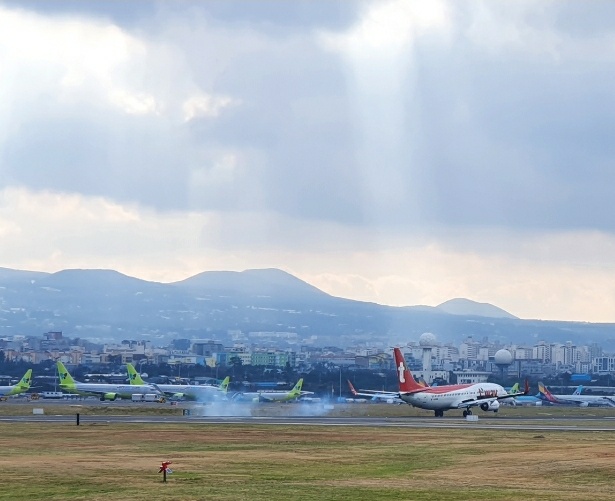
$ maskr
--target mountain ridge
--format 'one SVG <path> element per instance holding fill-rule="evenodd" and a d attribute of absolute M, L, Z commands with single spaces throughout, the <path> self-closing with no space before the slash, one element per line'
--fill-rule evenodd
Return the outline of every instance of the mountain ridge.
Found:
<path fill-rule="evenodd" d="M 386 347 L 418 339 L 423 332 L 434 332 L 442 342 L 457 341 L 470 335 L 478 339 L 487 337 L 494 342 L 534 343 L 539 340 L 582 343 L 598 342 L 615 344 L 613 324 L 522 320 L 493 305 L 457 298 L 434 307 L 422 306 L 393 307 L 332 296 L 288 273 L 274 268 L 246 270 L 242 272 L 204 272 L 172 283 L 152 282 L 128 276 L 113 270 L 70 269 L 53 273 L 33 272 L 0 268 L 0 336 L 19 334 L 38 335 L 51 330 L 60 330 L 72 337 L 112 340 L 148 338 L 162 342 L 177 338 L 213 338 L 234 342 L 254 343 L 264 346 L 312 344 L 346 346 L 366 344 Z"/>

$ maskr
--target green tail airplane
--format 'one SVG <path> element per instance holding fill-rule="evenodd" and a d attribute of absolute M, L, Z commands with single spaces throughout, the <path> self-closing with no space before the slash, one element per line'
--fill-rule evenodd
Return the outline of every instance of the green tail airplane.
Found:
<path fill-rule="evenodd" d="M 302 391 L 303 378 L 301 378 L 290 391 L 267 391 L 247 392 L 237 395 L 238 400 L 266 401 L 273 401 L 282 402 L 295 400 L 301 397 L 301 396 L 313 394 L 314 392 Z"/>
<path fill-rule="evenodd" d="M 25 374 L 18 383 L 14 385 L 4 386 L 0 386 L 0 398 L 4 398 L 26 392 L 30 387 L 31 383 L 32 369 L 28 369 Z"/>
<path fill-rule="evenodd" d="M 161 391 L 154 385 L 149 385 L 135 386 L 127 384 L 89 383 L 76 382 L 61 361 L 57 361 L 57 367 L 60 381 L 59 385 L 62 390 L 69 393 L 98 396 L 102 400 L 115 400 L 118 398 L 130 399 L 133 394 L 155 394 L 162 395 Z"/>
<path fill-rule="evenodd" d="M 209 401 L 226 395 L 228 386 L 231 378 L 227 376 L 219 386 L 199 385 L 189 385 L 181 384 L 177 385 L 171 384 L 158 384 L 155 386 L 170 397 L 178 400 Z M 142 378 L 131 363 L 127 363 L 127 371 L 129 376 L 130 384 L 137 386 L 148 384 Z"/>

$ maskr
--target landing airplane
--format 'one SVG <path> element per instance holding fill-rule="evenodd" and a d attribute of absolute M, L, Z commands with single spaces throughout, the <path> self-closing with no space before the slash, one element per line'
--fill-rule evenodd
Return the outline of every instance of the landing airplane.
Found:
<path fill-rule="evenodd" d="M 484 383 L 449 385 L 433 387 L 425 387 L 418 384 L 414 379 L 411 372 L 407 367 L 402 353 L 399 348 L 394 348 L 394 356 L 398 375 L 399 397 L 408 404 L 420 408 L 434 410 L 435 417 L 443 417 L 445 410 L 454 409 L 463 409 L 463 416 L 465 417 L 472 414 L 472 407 L 478 406 L 484 411 L 492 411 L 496 413 L 499 409 L 501 400 L 513 398 L 519 394 L 509 394 L 502 386 L 492 383 Z M 529 393 L 529 386 L 526 380 L 524 394 Z"/>
<path fill-rule="evenodd" d="M 538 385 L 540 397 L 548 402 L 554 404 L 573 405 L 577 405 L 581 407 L 595 406 L 610 407 L 615 407 L 615 395 L 607 395 L 603 396 L 599 395 L 582 395 L 578 389 L 579 393 L 575 393 L 571 395 L 554 395 L 546 388 L 542 382 L 539 382 Z"/>
<path fill-rule="evenodd" d="M 164 393 L 174 399 L 181 400 L 189 400 L 203 402 L 226 396 L 228 386 L 231 378 L 227 376 L 219 386 L 201 385 L 188 385 L 182 384 L 178 385 L 170 384 L 156 384 L 156 387 Z M 148 384 L 141 377 L 132 364 L 126 363 L 127 367 L 130 383 L 134 387 Z"/>
<path fill-rule="evenodd" d="M 13 385 L 4 386 L 0 386 L 0 399 L 5 399 L 10 396 L 16 395 L 27 391 L 30 387 L 31 381 L 32 369 L 28 369 L 25 374 L 17 384 Z"/>
<path fill-rule="evenodd" d="M 149 384 L 141 386 L 135 386 L 127 384 L 89 383 L 84 383 L 75 381 L 61 361 L 57 361 L 57 365 L 60 382 L 60 389 L 69 393 L 98 396 L 101 401 L 108 400 L 112 401 L 118 398 L 131 399 L 133 394 L 152 394 L 163 395 L 161 391 L 154 385 Z"/>
<path fill-rule="evenodd" d="M 405 402 L 399 398 L 399 392 L 392 392 L 372 390 L 363 390 L 357 391 L 349 380 L 347 380 L 348 385 L 351 392 L 353 396 L 358 396 L 367 397 L 373 400 L 382 400 L 388 403 L 395 403 L 400 404 Z"/>
<path fill-rule="evenodd" d="M 310 395 L 314 392 L 302 391 L 303 378 L 302 377 L 290 391 L 265 391 L 247 392 L 238 394 L 236 398 L 242 400 L 259 401 L 274 402 L 272 401 L 281 402 L 295 400 L 305 395 Z"/>

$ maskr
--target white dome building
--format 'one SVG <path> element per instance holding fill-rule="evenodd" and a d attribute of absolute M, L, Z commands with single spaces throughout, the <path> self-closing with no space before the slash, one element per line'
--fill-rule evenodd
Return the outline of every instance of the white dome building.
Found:
<path fill-rule="evenodd" d="M 428 332 L 422 333 L 419 339 L 419 345 L 425 347 L 431 347 L 435 346 L 437 341 L 436 336 L 432 333 Z"/>
<path fill-rule="evenodd" d="M 436 344 L 437 340 L 435 334 L 428 332 L 426 332 L 420 335 L 419 344 L 422 348 L 422 364 L 423 372 L 427 374 L 431 373 L 432 367 L 432 349 Z"/>
<path fill-rule="evenodd" d="M 510 351 L 504 349 L 500 349 L 495 353 L 494 358 L 494 362 L 500 369 L 500 376 L 503 381 L 504 378 L 504 372 L 513 362 L 514 358 Z"/>

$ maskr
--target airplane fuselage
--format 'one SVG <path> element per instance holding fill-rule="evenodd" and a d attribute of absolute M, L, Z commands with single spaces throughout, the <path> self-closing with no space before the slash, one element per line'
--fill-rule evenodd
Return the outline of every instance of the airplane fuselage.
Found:
<path fill-rule="evenodd" d="M 16 385 L 12 386 L 0 386 L 0 397 L 15 395 L 24 392 L 28 390 L 24 389 L 21 389 Z"/>
<path fill-rule="evenodd" d="M 572 405 L 587 406 L 592 406 L 615 407 L 615 396 L 586 395 L 551 395 L 556 399 L 556 403 Z"/>
<path fill-rule="evenodd" d="M 215 398 L 222 397 L 224 394 L 218 387 L 205 385 L 184 385 L 162 384 L 157 384 L 156 387 L 166 394 L 171 396 L 178 395 L 182 395 L 183 398 L 190 400 L 196 400 L 198 401 Z M 132 385 L 132 388 L 138 387 L 138 385 Z"/>
<path fill-rule="evenodd" d="M 451 387 L 430 387 L 423 391 L 407 394 L 401 393 L 400 398 L 410 405 L 424 409 L 435 410 L 442 410 L 464 408 L 464 403 L 476 402 L 478 400 L 484 400 L 487 404 L 496 397 L 501 397 L 508 394 L 503 387 L 497 384 L 491 383 L 480 383 L 482 384 L 462 385 L 454 385 Z"/>
<path fill-rule="evenodd" d="M 115 394 L 120 398 L 130 399 L 132 394 L 159 394 L 159 392 L 154 386 L 150 385 L 135 386 L 128 384 L 85 383 L 76 382 L 74 385 L 60 385 L 61 389 L 67 392 L 88 395 Z"/>

